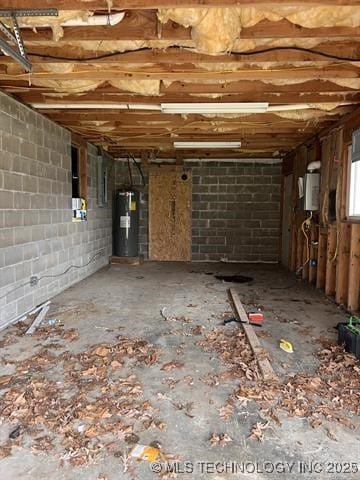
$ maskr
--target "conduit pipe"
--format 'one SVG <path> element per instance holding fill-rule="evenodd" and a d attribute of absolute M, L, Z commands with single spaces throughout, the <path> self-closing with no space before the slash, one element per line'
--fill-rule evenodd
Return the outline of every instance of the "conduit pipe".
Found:
<path fill-rule="evenodd" d="M 58 24 L 62 27 L 100 26 L 104 26 L 108 25 L 112 26 L 116 25 L 122 21 L 125 15 L 125 12 L 118 12 L 118 13 L 106 15 L 99 15 L 89 16 L 86 20 L 79 18 L 77 18 L 66 20 Z M 30 25 L 28 24 L 22 24 L 19 20 L 19 26 L 22 28 L 34 28 L 41 27 L 50 28 L 54 26 L 53 24 L 42 24 L 36 25 L 35 23 Z"/>

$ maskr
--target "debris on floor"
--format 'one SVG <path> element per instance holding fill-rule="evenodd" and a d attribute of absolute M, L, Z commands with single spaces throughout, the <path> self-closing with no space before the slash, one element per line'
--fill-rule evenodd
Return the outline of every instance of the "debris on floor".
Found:
<path fill-rule="evenodd" d="M 72 465 L 77 466 L 95 462 L 97 458 L 106 452 L 111 451 L 114 441 L 133 433 L 135 428 L 140 432 L 152 427 L 164 428 L 165 423 L 153 418 L 155 411 L 149 401 L 143 397 L 143 388 L 134 373 L 123 377 L 124 370 L 134 362 L 148 366 L 158 362 L 161 352 L 143 339 L 118 336 L 116 343 L 105 343 L 94 346 L 86 352 L 76 353 L 65 351 L 55 353 L 45 346 L 41 347 L 35 354 L 23 361 L 19 361 L 9 358 L 4 358 L 5 364 L 15 366 L 15 373 L 2 379 L 3 396 L 0 411 L 0 417 L 2 421 L 18 424 L 9 435 L 10 440 L 17 440 L 23 434 L 32 437 L 32 452 L 37 453 L 54 450 L 55 446 L 52 442 L 56 435 L 60 436 L 62 453 L 57 452 L 57 456 L 63 461 L 69 461 Z M 35 333 L 39 335 L 49 332 L 54 337 L 54 330 L 61 338 L 70 339 L 74 337 L 74 329 L 62 331 L 58 326 L 50 327 L 45 325 Z M 4 445 L 0 450 L 0 457 L 10 455 L 12 448 L 20 448 L 21 442 Z M 47 373 L 50 365 L 58 365 L 62 370 L 57 379 Z"/>
<path fill-rule="evenodd" d="M 248 283 L 253 281 L 253 278 L 251 277 L 240 275 L 221 275 L 218 274 L 214 275 L 216 279 L 221 280 L 225 282 L 238 283 Z"/>
<path fill-rule="evenodd" d="M 322 425 L 326 426 L 326 422 L 337 422 L 348 427 L 353 428 L 349 415 L 360 415 L 360 361 L 332 341 L 322 339 L 323 347 L 317 354 L 320 364 L 315 374 L 303 373 L 294 375 L 284 379 L 279 383 L 269 382 L 254 382 L 240 385 L 230 397 L 229 402 L 235 405 L 243 402 L 254 401 L 259 404 L 263 412 L 269 416 L 278 420 L 276 413 L 287 412 L 291 416 L 306 418 L 312 427 L 316 428 Z"/>

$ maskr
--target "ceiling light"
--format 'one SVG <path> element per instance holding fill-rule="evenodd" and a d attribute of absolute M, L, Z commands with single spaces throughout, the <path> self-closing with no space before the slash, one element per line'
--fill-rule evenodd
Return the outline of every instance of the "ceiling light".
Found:
<path fill-rule="evenodd" d="M 229 103 L 222 103 L 164 103 L 160 104 L 162 113 L 170 113 L 174 114 L 179 113 L 229 113 L 263 113 L 267 111 L 269 106 L 268 102 L 236 103 L 237 102 Z"/>
<path fill-rule="evenodd" d="M 97 103 L 32 103 L 31 106 L 35 108 L 44 109 L 71 109 L 75 110 L 82 109 L 97 109 L 101 110 L 106 109 L 132 110 L 141 110 L 160 111 L 160 107 L 158 105 L 146 104 L 131 104 L 109 103 L 102 103 Z"/>
<path fill-rule="evenodd" d="M 241 147 L 241 141 L 202 141 L 204 142 L 198 141 L 178 141 L 174 143 L 174 149 L 186 149 L 205 148 L 216 149 L 237 148 Z"/>

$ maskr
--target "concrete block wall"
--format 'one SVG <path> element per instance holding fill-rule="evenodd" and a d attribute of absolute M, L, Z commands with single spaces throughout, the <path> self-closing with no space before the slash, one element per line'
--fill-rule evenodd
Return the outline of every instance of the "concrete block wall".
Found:
<path fill-rule="evenodd" d="M 280 226 L 281 164 L 278 164 L 202 161 L 186 162 L 186 167 L 191 168 L 193 177 L 192 198 L 192 260 L 205 261 L 219 261 L 223 256 L 231 260 L 250 262 L 277 262 L 279 258 Z M 140 250 L 146 258 L 148 253 L 148 193 L 147 189 L 141 196 Z M 128 182 L 127 162 L 116 161 L 116 187 Z M 139 178 L 135 176 L 134 183 L 140 184 Z"/>
<path fill-rule="evenodd" d="M 10 320 L 53 296 L 107 264 L 112 250 L 112 202 L 107 207 L 97 208 L 97 149 L 89 143 L 87 164 L 88 172 L 88 221 L 78 223 L 72 222 L 71 199 L 71 136 L 70 132 L 6 95 L 0 92 L 0 328 Z M 79 269 L 71 269 L 66 275 L 59 275 L 72 265 L 82 266 L 90 261 L 90 265 Z M 45 277 L 34 286 L 29 285 L 30 276 Z M 114 187 L 114 181 L 110 181 L 110 193 Z"/>
<path fill-rule="evenodd" d="M 186 163 L 192 168 L 193 178 L 192 210 L 192 260 L 220 260 L 223 256 L 231 260 L 250 262 L 277 262 L 279 258 L 280 226 L 281 172 L 281 165 L 277 164 L 245 163 L 235 162 L 203 162 Z"/>

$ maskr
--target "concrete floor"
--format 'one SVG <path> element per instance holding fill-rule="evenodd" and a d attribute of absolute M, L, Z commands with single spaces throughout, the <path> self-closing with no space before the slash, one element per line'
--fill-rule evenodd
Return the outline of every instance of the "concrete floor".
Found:
<path fill-rule="evenodd" d="M 139 337 L 153 344 L 162 353 L 159 361 L 150 365 L 133 362 L 125 363 L 121 377 L 134 373 L 143 387 L 143 398 L 150 401 L 157 421 L 167 423 L 165 428 L 133 429 L 141 444 L 160 442 L 163 452 L 177 456 L 180 462 L 178 478 L 249 479 L 302 478 L 359 479 L 358 473 L 332 474 L 330 462 L 359 462 L 360 424 L 359 419 L 351 418 L 355 430 L 336 423 L 330 426 L 338 441 L 329 438 L 323 428 L 311 429 L 306 419 L 290 417 L 280 412 L 281 426 L 274 425 L 267 431 L 263 444 L 249 437 L 250 431 L 255 422 L 264 422 L 264 416 L 254 402 L 236 408 L 233 416 L 226 420 L 220 418 L 219 411 L 239 381 L 224 379 L 216 386 L 205 380 L 225 370 L 216 353 L 204 351 L 195 344 L 204 336 L 191 335 L 191 329 L 199 325 L 204 326 L 203 335 L 214 328 L 238 330 L 238 323 L 221 326 L 224 312 L 230 312 L 227 294 L 228 287 L 235 287 L 246 308 L 261 308 L 266 318 L 261 340 L 268 351 L 274 368 L 280 377 L 299 372 L 313 372 L 318 364 L 313 354 L 319 349 L 319 338 L 336 339 L 335 325 L 346 318 L 336 305 L 311 286 L 303 283 L 278 266 L 220 264 L 148 263 L 138 266 L 117 265 L 102 270 L 53 299 L 48 317 L 62 321 L 64 329 L 77 328 L 80 337 L 73 342 L 53 337 L 21 336 L 15 339 L 16 326 L 0 334 L 0 341 L 12 335 L 14 340 L 1 348 L 1 375 L 13 373 L 16 367 L 11 361 L 22 362 L 45 346 L 55 355 L 65 352 L 87 352 L 100 343 L 116 343 L 116 336 Z M 124 473 L 122 457 L 132 447 L 121 438 L 114 438 L 119 447 L 110 452 L 103 451 L 94 464 L 74 468 L 67 461 L 60 467 L 61 446 L 46 454 L 33 454 L 25 431 L 22 447 L 14 448 L 11 455 L 0 460 L 1 480 L 32 479 L 73 480 L 140 478 L 144 480 L 159 477 L 151 471 L 149 462 L 130 461 L 130 470 Z M 249 275 L 255 279 L 251 284 L 230 284 L 219 281 L 209 274 L 222 272 Z M 226 433 L 234 440 L 224 447 L 210 445 L 209 440 L 213 433 Z M 221 471 L 223 462 L 244 463 L 245 473 L 225 473 Z M 301 473 L 301 462 L 317 462 L 323 469 L 322 473 Z M 288 354 L 278 348 L 279 338 L 286 338 L 294 344 L 295 354 Z M 12 428 L 6 420 L 0 427 L 0 446 L 6 441 Z M 46 375 L 59 379 L 59 363 L 54 362 L 47 366 Z M 160 370 L 163 365 L 174 360 L 183 363 L 183 367 L 168 371 Z M 168 317 L 185 317 L 185 320 L 165 320 L 159 313 L 164 308 Z M 175 404 L 192 404 L 191 412 L 173 407 Z M 0 396 L 7 387 L 0 385 Z M 198 462 L 212 462 L 203 467 Z M 216 468 L 211 464 L 215 462 L 222 462 Z M 276 463 L 278 471 L 272 471 Z M 55 342 L 58 347 L 52 351 Z"/>

